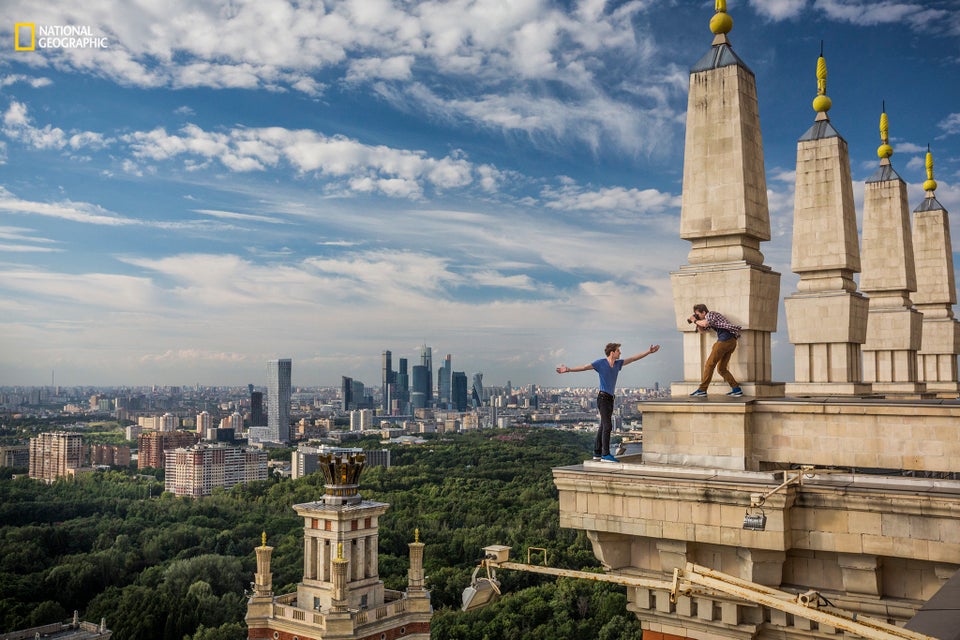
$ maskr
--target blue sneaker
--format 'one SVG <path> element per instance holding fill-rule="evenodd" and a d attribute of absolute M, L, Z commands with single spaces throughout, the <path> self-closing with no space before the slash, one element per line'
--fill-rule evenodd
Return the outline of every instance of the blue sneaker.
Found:
<path fill-rule="evenodd" d="M 612 454 L 608 454 L 601 457 L 601 461 L 606 462 L 615 463 L 619 462 Z"/>
<path fill-rule="evenodd" d="M 726 394 L 726 395 L 730 397 L 736 397 L 738 398 L 743 396 L 743 393 L 741 388 L 740 387 L 736 387 Z"/>
<path fill-rule="evenodd" d="M 703 390 L 698 389 L 689 394 L 690 397 L 704 397 L 704 399 L 707 395 L 707 392 Z"/>

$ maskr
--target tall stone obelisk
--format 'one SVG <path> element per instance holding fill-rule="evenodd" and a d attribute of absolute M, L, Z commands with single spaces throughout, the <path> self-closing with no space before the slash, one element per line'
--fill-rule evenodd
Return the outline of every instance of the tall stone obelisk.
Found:
<path fill-rule="evenodd" d="M 880 167 L 865 183 L 862 240 L 862 259 L 861 290 L 870 297 L 866 342 L 863 347 L 864 382 L 872 383 L 873 392 L 886 395 L 914 397 L 925 392 L 925 384 L 918 382 L 917 353 L 921 344 L 922 315 L 913 306 L 910 294 L 917 290 L 914 255 L 906 185 L 889 162 L 894 150 L 889 143 L 887 113 L 883 111 L 880 122 L 881 145 L 878 149 Z"/>
<path fill-rule="evenodd" d="M 795 396 L 858 395 L 869 393 L 870 386 L 862 382 L 861 347 L 866 338 L 868 300 L 858 292 L 853 276 L 860 271 L 860 251 L 847 142 L 832 125 L 828 113 L 833 103 L 826 94 L 826 63 L 821 51 L 817 64 L 818 94 L 812 103 L 816 115 L 814 123 L 798 142 L 792 253 L 792 270 L 799 275 L 798 291 L 784 300 L 790 342 L 795 345 L 795 382 L 786 384 L 786 394 Z"/>
<path fill-rule="evenodd" d="M 923 184 L 926 195 L 923 201 L 914 211 L 913 241 L 917 284 L 917 290 L 912 297 L 915 306 L 922 314 L 922 338 L 918 358 L 918 376 L 920 381 L 926 383 L 927 390 L 943 397 L 957 397 L 959 389 L 957 355 L 960 350 L 960 324 L 954 316 L 953 307 L 957 301 L 952 247 L 948 214 L 935 197 L 937 184 L 933 176 L 933 159 L 929 149 L 926 155 L 927 180 Z"/>
<path fill-rule="evenodd" d="M 710 26 L 715 37 L 710 51 L 691 69 L 687 115 L 681 221 L 681 237 L 692 242 L 687 264 L 671 274 L 677 329 L 683 332 L 684 358 L 684 381 L 672 384 L 673 395 L 685 395 L 696 388 L 715 336 L 694 331 L 686 322 L 694 304 L 703 303 L 744 328 L 729 367 L 747 396 L 783 396 L 784 384 L 771 382 L 771 334 L 777 327 L 780 275 L 764 265 L 759 243 L 771 239 L 758 104 L 754 74 L 734 52 L 727 36 L 734 22 L 726 12 L 726 0 L 718 0 Z"/>

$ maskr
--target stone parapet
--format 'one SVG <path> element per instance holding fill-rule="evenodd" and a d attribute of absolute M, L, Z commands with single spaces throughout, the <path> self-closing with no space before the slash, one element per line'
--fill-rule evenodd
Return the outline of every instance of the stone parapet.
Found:
<path fill-rule="evenodd" d="M 957 425 L 960 421 L 960 402 L 943 400 L 917 401 L 846 399 L 765 399 L 732 401 L 721 399 L 645 402 L 641 404 L 643 415 L 644 460 L 652 463 L 721 469 L 757 471 L 791 463 L 827 466 L 858 467 L 937 472 L 956 472 L 960 453 Z"/>

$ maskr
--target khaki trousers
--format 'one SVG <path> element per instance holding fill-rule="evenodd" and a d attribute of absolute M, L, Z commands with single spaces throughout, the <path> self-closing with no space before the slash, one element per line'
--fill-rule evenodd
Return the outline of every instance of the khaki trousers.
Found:
<path fill-rule="evenodd" d="M 737 339 L 731 338 L 724 341 L 718 341 L 714 344 L 710 354 L 705 364 L 699 389 L 706 392 L 713 376 L 714 368 L 733 389 L 740 385 L 730 372 L 728 368 L 728 364 L 731 357 L 737 346 Z"/>

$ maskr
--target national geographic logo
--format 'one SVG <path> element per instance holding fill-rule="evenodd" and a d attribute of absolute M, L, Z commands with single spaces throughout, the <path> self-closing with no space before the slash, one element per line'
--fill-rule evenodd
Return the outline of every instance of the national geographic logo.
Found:
<path fill-rule="evenodd" d="M 91 27 L 87 25 L 37 25 L 33 23 L 16 23 L 14 30 L 14 43 L 16 51 L 30 51 L 50 49 L 105 49 L 109 47 L 108 38 L 94 35 Z"/>

